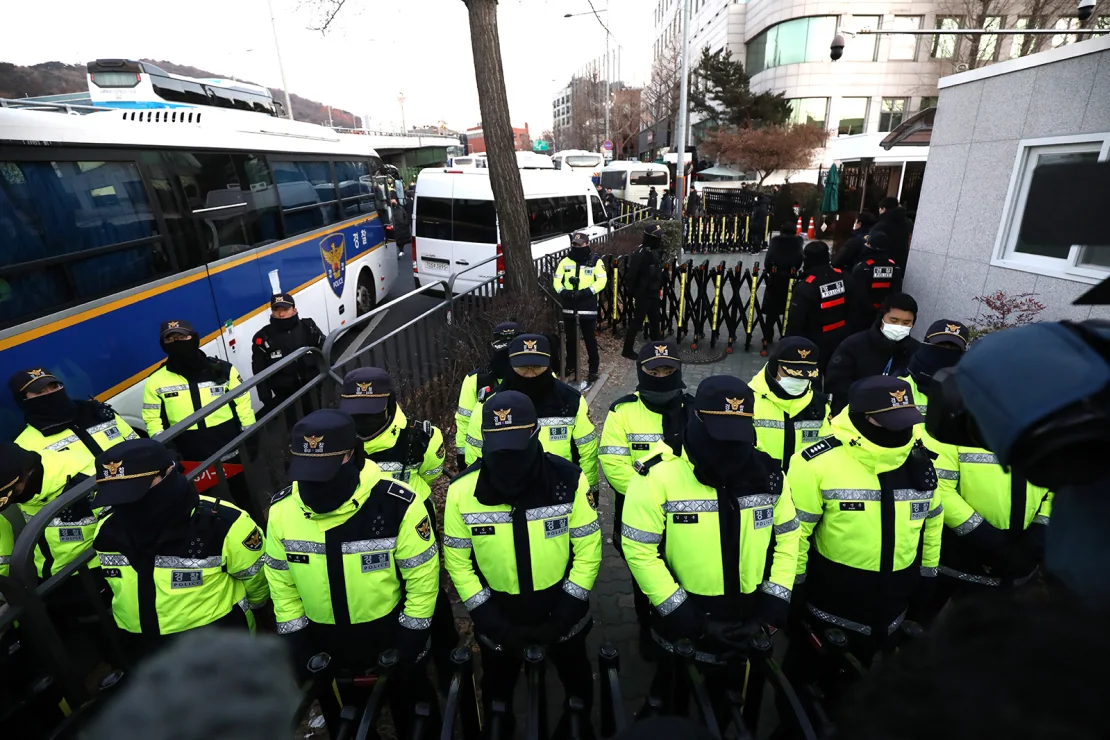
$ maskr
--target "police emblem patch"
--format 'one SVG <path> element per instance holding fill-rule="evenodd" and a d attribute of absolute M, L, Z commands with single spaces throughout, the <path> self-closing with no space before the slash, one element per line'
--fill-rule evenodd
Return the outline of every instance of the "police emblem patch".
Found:
<path fill-rule="evenodd" d="M 891 400 L 891 406 L 894 407 L 905 406 L 909 405 L 909 401 L 906 397 L 907 391 L 905 390 L 896 391 L 890 392 Z"/>
<path fill-rule="evenodd" d="M 305 442 L 304 449 L 305 452 L 323 452 L 324 449 L 322 443 L 324 436 L 320 435 L 321 436 L 304 436 L 303 438 Z"/>
<path fill-rule="evenodd" d="M 524 340 L 523 343 L 526 351 L 535 351 L 537 346 L 538 340 Z"/>
<path fill-rule="evenodd" d="M 431 528 L 429 516 L 425 516 L 415 527 L 417 534 L 425 541 L 430 541 L 431 537 Z"/>
<path fill-rule="evenodd" d="M 105 471 L 105 478 L 123 477 L 125 473 L 122 460 L 117 462 L 109 462 L 102 465 Z"/>
<path fill-rule="evenodd" d="M 507 408 L 505 409 L 494 409 L 493 413 L 496 418 L 494 422 L 495 426 L 510 425 L 512 424 L 511 408 Z"/>
<path fill-rule="evenodd" d="M 744 410 L 744 399 L 726 398 L 726 407 L 724 411 L 734 413 L 742 413 Z"/>
<path fill-rule="evenodd" d="M 597 492 L 591 487 L 586 494 L 588 503 L 592 509 L 596 511 L 598 509 Z"/>
<path fill-rule="evenodd" d="M 811 350 L 807 350 L 799 349 L 798 352 L 799 357 L 803 360 L 807 358 L 811 352 Z"/>
<path fill-rule="evenodd" d="M 242 543 L 247 549 L 256 552 L 262 550 L 263 540 L 262 531 L 257 526 L 254 529 Z"/>

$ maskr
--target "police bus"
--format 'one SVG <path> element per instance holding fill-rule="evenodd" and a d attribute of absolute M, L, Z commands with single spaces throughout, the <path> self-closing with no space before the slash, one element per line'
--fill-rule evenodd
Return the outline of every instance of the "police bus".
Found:
<path fill-rule="evenodd" d="M 365 136 L 344 135 L 317 125 L 231 109 L 209 107 L 101 109 L 79 115 L 16 108 L 17 101 L 0 102 L 0 369 L 6 377 L 17 369 L 43 367 L 61 377 L 73 399 L 92 396 L 112 404 L 128 422 L 141 428 L 142 383 L 165 360 L 158 341 L 158 323 L 179 317 L 193 322 L 206 353 L 231 361 L 245 378 L 251 374 L 251 338 L 268 320 L 270 295 L 281 290 L 295 294 L 301 315 L 313 318 L 326 333 L 372 309 L 385 295 L 397 272 L 397 256 L 387 249 L 372 186 L 383 165 Z M 13 434 L 24 424 L 10 397 L 0 393 L 0 434 Z"/>

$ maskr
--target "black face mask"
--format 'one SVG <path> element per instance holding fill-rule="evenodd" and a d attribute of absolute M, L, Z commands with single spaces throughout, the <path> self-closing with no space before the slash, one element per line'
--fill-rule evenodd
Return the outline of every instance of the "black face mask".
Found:
<path fill-rule="evenodd" d="M 509 371 L 503 380 L 502 389 L 518 391 L 526 395 L 535 402 L 549 395 L 554 389 L 555 377 L 546 370 L 538 376 L 527 378 L 514 371 Z"/>
<path fill-rule="evenodd" d="M 660 377 L 650 375 L 641 367 L 637 368 L 639 394 L 641 399 L 650 410 L 660 413 L 681 403 L 685 386 L 679 371 Z"/>
<path fill-rule="evenodd" d="M 955 366 L 964 354 L 960 350 L 939 345 L 922 344 L 910 359 L 908 365 L 908 369 L 922 393 L 929 395 L 933 376 L 940 370 Z"/>
<path fill-rule="evenodd" d="M 204 367 L 207 358 L 199 350 L 199 338 L 194 335 L 188 339 L 161 343 L 162 348 L 168 357 L 167 366 L 171 371 L 186 376 L 195 372 Z"/>
<path fill-rule="evenodd" d="M 294 328 L 300 320 L 298 315 L 294 314 L 293 316 L 282 318 L 278 318 L 271 315 L 269 322 L 274 328 L 280 331 L 288 331 Z"/>
<path fill-rule="evenodd" d="M 385 411 L 377 414 L 365 414 L 353 415 L 356 427 L 356 433 L 359 439 L 365 441 L 370 440 L 375 438 L 387 430 L 393 418 L 391 411 L 388 407 Z"/>
<path fill-rule="evenodd" d="M 744 477 L 745 470 L 754 452 L 754 445 L 742 442 L 727 442 L 719 441 L 711 437 L 702 422 L 691 408 L 686 429 L 684 447 L 694 465 L 695 475 L 701 483 L 714 487 L 729 487 L 737 485 Z"/>
<path fill-rule="evenodd" d="M 585 263 L 588 259 L 591 253 L 591 248 L 588 246 L 575 246 L 570 249 L 570 258 L 577 263 Z"/>
<path fill-rule="evenodd" d="M 113 516 L 122 522 L 132 544 L 141 550 L 148 550 L 155 546 L 163 533 L 188 522 L 199 500 L 195 487 L 184 475 L 174 469 L 138 501 L 113 507 Z"/>
<path fill-rule="evenodd" d="M 47 394 L 25 399 L 20 404 L 24 412 L 27 423 L 34 427 L 44 434 L 52 433 L 70 424 L 77 418 L 77 407 L 63 388 Z"/>
<path fill-rule="evenodd" d="M 298 481 L 298 491 L 303 502 L 316 513 L 321 514 L 336 510 L 351 498 L 357 490 L 360 482 L 360 474 L 364 465 L 364 458 L 356 453 L 347 463 L 343 464 L 333 480 L 321 482 Z"/>
<path fill-rule="evenodd" d="M 881 447 L 893 449 L 907 445 L 913 439 L 913 427 L 897 431 L 889 430 L 871 423 L 865 414 L 849 412 L 849 419 L 864 438 Z"/>
<path fill-rule="evenodd" d="M 491 349 L 489 368 L 496 378 L 502 379 L 512 372 L 509 363 L 509 353 L 507 344 L 501 347 L 497 344 L 492 344 Z"/>
<path fill-rule="evenodd" d="M 488 452 L 483 455 L 480 475 L 484 483 L 488 484 L 489 500 L 484 501 L 485 496 L 479 495 L 478 500 L 486 505 L 512 502 L 522 497 L 528 489 L 542 484 L 542 448 L 537 435 L 532 437 L 528 447 L 522 451 L 511 450 Z"/>

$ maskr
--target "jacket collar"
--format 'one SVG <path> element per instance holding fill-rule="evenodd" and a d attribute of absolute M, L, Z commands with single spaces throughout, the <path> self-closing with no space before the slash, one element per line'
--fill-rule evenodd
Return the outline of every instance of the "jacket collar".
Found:
<path fill-rule="evenodd" d="M 401 432 L 407 425 L 407 418 L 398 404 L 391 424 L 380 434 L 372 439 L 365 441 L 364 449 L 368 456 L 390 449 L 396 445 Z"/>
<path fill-rule="evenodd" d="M 332 512 L 317 513 L 305 504 L 299 494 L 298 484 L 294 482 L 292 488 L 292 496 L 307 518 L 318 522 L 322 531 L 326 531 L 344 523 L 367 502 L 375 485 L 385 477 L 377 465 L 370 460 L 366 460 L 360 475 L 360 483 L 353 496 Z"/>
<path fill-rule="evenodd" d="M 897 469 L 903 465 L 908 458 L 916 441 L 916 435 L 905 445 L 897 448 L 881 447 L 867 440 L 855 427 L 849 417 L 849 412 L 847 407 L 832 419 L 833 436 L 841 442 L 848 450 L 850 455 L 875 475 Z"/>
<path fill-rule="evenodd" d="M 773 405 L 781 411 L 793 417 L 802 412 L 812 402 L 813 396 L 812 384 L 807 392 L 796 398 L 780 398 L 771 388 L 767 376 L 767 364 L 749 381 L 749 386 L 758 398 Z"/>

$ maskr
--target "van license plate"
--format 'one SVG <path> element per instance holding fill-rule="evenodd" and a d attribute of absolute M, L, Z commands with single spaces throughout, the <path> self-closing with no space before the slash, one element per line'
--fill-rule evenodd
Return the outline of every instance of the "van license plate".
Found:
<path fill-rule="evenodd" d="M 421 268 L 425 271 L 440 271 L 448 269 L 450 264 L 449 261 L 443 260 L 444 261 L 439 260 L 421 259 Z"/>

